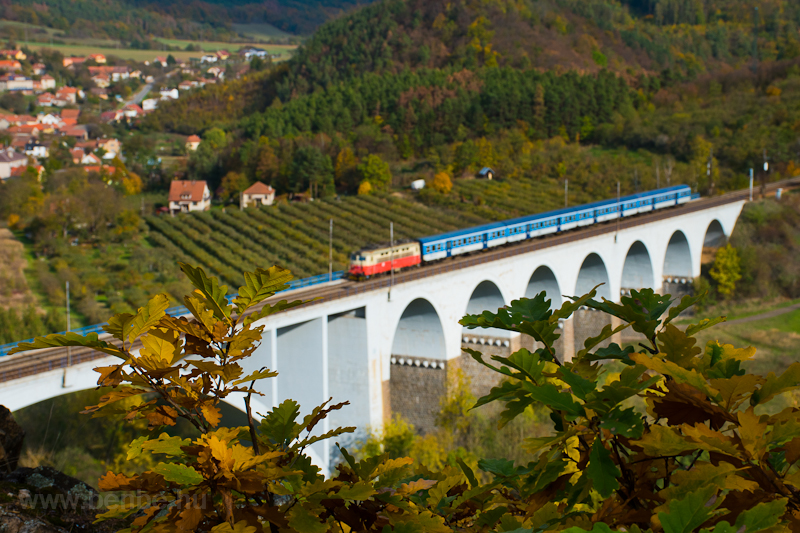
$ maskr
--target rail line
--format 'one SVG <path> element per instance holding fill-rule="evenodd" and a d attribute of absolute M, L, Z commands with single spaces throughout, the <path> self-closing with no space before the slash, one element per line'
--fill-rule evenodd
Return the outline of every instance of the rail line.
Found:
<path fill-rule="evenodd" d="M 617 221 L 612 221 L 558 234 L 541 237 L 534 240 L 515 243 L 469 255 L 453 257 L 429 266 L 423 266 L 394 274 L 394 286 L 471 267 L 506 258 L 605 234 L 617 232 Z M 3 357 L 0 361 L 0 383 L 61 368 L 107 357 L 106 355 L 87 348 L 74 347 L 69 356 L 66 348 L 51 348 Z M 264 303 L 270 303 L 295 297 L 310 300 L 299 307 L 307 307 L 360 294 L 389 288 L 390 280 L 387 276 L 361 282 L 345 281 L 332 285 L 311 287 L 294 291 L 289 294 L 278 294 Z M 619 221 L 619 230 L 626 229 L 655 222 L 676 216 L 695 212 L 749 198 L 749 189 L 708 198 L 704 198 L 685 204 L 650 214 L 641 214 Z M 778 189 L 800 187 L 800 177 L 767 184 L 765 192 Z M 100 338 L 109 342 L 113 337 L 104 333 Z M 138 349 L 141 345 L 137 342 L 132 346 L 132 350 Z"/>

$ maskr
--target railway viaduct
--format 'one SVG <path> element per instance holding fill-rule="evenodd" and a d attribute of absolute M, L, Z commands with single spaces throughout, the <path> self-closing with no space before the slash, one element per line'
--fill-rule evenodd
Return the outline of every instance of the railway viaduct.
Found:
<path fill-rule="evenodd" d="M 254 369 L 266 366 L 279 372 L 279 377 L 263 381 L 255 411 L 265 413 L 286 398 L 298 400 L 305 413 L 328 398 L 351 403 L 326 420 L 321 432 L 340 425 L 357 426 L 362 433 L 369 426 L 378 427 L 394 412 L 402 413 L 421 429 L 431 426 L 452 370 L 460 369 L 469 377 L 477 393 L 484 393 L 494 381 L 461 348 L 471 347 L 506 355 L 527 341 L 500 331 L 465 330 L 457 322 L 464 314 L 499 308 L 522 296 L 531 297 L 544 290 L 558 307 L 564 295 L 581 295 L 603 282 L 598 295 L 617 301 L 626 290 L 648 287 L 673 294 L 699 275 L 704 248 L 718 246 L 732 231 L 746 199 L 740 192 L 724 196 L 697 200 L 683 206 L 496 249 L 396 274 L 392 287 L 388 277 L 360 283 L 340 280 L 282 295 L 316 301 L 266 319 L 263 341 L 248 364 Z M 113 362 L 90 353 L 72 353 L 68 368 L 63 348 L 4 357 L 0 364 L 0 403 L 13 411 L 66 393 L 96 387 L 96 374 L 90 369 Z M 601 314 L 581 310 L 561 325 L 560 352 L 565 359 L 573 356 L 576 342 L 601 328 Z M 324 469 L 331 463 L 332 449 L 318 442 L 311 453 Z M 231 403 L 243 410 L 242 398 L 231 398 Z"/>

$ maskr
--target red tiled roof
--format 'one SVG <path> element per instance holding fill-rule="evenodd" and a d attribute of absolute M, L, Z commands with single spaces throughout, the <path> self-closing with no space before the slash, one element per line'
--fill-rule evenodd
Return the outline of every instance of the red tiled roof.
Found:
<path fill-rule="evenodd" d="M 73 119 L 77 120 L 80 114 L 80 110 L 78 109 L 65 109 L 61 111 L 61 115 L 62 119 Z"/>
<path fill-rule="evenodd" d="M 204 192 L 207 186 L 206 181 L 182 180 L 176 180 L 171 182 L 170 186 L 169 199 L 170 202 L 190 201 L 197 202 L 201 202 L 203 199 Z M 188 194 L 189 198 L 183 198 L 181 197 Z"/>
<path fill-rule="evenodd" d="M 259 181 L 255 183 L 245 190 L 244 193 L 249 195 L 258 194 L 270 194 L 274 193 L 274 189 L 270 186 L 263 183 Z"/>
<path fill-rule="evenodd" d="M 199 136 L 195 135 L 192 135 L 188 137 L 186 141 L 188 143 L 199 142 L 197 143 L 201 142 L 201 138 Z"/>

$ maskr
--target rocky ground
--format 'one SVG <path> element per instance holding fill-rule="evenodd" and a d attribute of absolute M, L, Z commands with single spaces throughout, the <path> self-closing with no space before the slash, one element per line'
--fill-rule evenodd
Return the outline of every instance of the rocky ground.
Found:
<path fill-rule="evenodd" d="M 0 473 L 3 477 L 0 481 L 0 533 L 25 533 L 112 532 L 123 528 L 127 525 L 114 520 L 93 525 L 98 510 L 99 493 L 83 482 L 46 466 L 34 468 L 18 467 L 19 456 L 23 445 L 25 434 L 8 409 L 0 405 Z"/>

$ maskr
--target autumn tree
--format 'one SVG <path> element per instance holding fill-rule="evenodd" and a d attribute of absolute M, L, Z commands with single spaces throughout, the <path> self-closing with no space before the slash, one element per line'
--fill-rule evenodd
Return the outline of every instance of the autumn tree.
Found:
<path fill-rule="evenodd" d="M 382 159 L 379 155 L 374 154 L 370 154 L 362 160 L 362 162 L 356 167 L 362 182 L 369 182 L 372 188 L 378 190 L 386 190 L 391 186 L 392 176 L 389 164 Z"/>
<path fill-rule="evenodd" d="M 740 260 L 737 250 L 729 244 L 727 245 L 718 249 L 715 255 L 715 259 L 712 267 L 709 273 L 712 278 L 717 284 L 717 289 L 719 293 L 725 296 L 730 296 L 734 293 L 737 282 L 742 278 Z"/>
<path fill-rule="evenodd" d="M 250 183 L 245 174 L 234 171 L 229 171 L 223 178 L 220 187 L 217 192 L 219 197 L 225 202 L 228 202 L 237 200 L 242 192 L 250 186 Z"/>
<path fill-rule="evenodd" d="M 442 194 L 448 194 L 452 189 L 453 185 L 450 176 L 447 172 L 441 171 L 443 172 L 436 173 L 431 183 L 431 187 L 435 190 Z"/>

